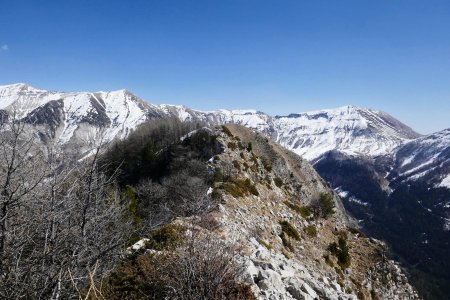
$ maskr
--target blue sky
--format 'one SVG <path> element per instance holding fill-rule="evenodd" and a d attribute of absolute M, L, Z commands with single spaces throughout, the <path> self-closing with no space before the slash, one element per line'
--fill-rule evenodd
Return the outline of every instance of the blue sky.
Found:
<path fill-rule="evenodd" d="M 67 91 L 128 89 L 149 102 L 181 104 L 197 109 L 208 110 L 219 108 L 255 108 L 274 115 L 352 104 L 386 111 L 423 134 L 450 127 L 450 0 L 353 0 L 290 0 L 180 0 L 140 1 L 88 0 L 40 1 L 0 0 L 0 84 L 24 82 L 40 88 Z"/>

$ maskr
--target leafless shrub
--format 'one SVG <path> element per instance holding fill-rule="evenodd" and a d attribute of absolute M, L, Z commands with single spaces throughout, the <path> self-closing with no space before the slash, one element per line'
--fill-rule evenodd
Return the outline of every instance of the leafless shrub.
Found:
<path fill-rule="evenodd" d="M 25 124 L 12 118 L 9 123 L 2 125 L 0 139 L 0 154 L 3 158 L 0 162 L 0 298 L 5 299 L 29 298 L 34 299 L 46 298 L 51 299 L 70 298 L 85 288 L 89 281 L 89 270 L 95 269 L 97 274 L 103 274 L 111 268 L 118 256 L 120 250 L 124 245 L 127 229 L 122 217 L 124 209 L 118 190 L 114 186 L 114 178 L 105 176 L 98 163 L 98 148 L 94 157 L 70 168 L 62 167 L 65 158 L 58 157 L 51 151 L 42 151 L 34 141 L 34 135 L 29 129 L 25 130 Z"/>
<path fill-rule="evenodd" d="M 148 179 L 140 182 L 136 189 L 137 194 L 140 200 L 139 212 L 143 215 L 147 223 L 147 228 L 151 229 L 168 222 L 176 217 L 185 217 L 204 214 L 212 210 L 217 204 L 217 200 L 213 199 L 210 195 L 207 195 L 208 187 L 203 178 L 193 176 L 187 171 L 182 171 L 174 174 L 163 180 L 161 184 Z"/>
<path fill-rule="evenodd" d="M 241 275 L 243 271 L 242 266 L 236 262 L 240 248 L 233 244 L 228 244 L 214 237 L 210 234 L 203 236 L 197 236 L 194 232 L 184 247 L 179 248 L 177 252 L 175 253 L 176 257 L 169 269 L 168 284 L 170 288 L 169 296 L 174 299 L 178 299 L 182 300 L 186 299 L 252 299 L 253 294 L 250 293 L 245 285 L 239 283 Z"/>
<path fill-rule="evenodd" d="M 111 299 L 178 299 L 182 300 L 203 299 L 233 299 L 237 300 L 256 299 L 248 285 L 241 283 L 242 266 L 237 262 L 240 249 L 235 245 L 226 243 L 216 238 L 210 233 L 205 234 L 198 231 L 191 231 L 184 243 L 172 251 L 152 252 L 138 257 L 125 263 L 113 273 L 104 289 L 104 293 Z"/>
<path fill-rule="evenodd" d="M 197 223 L 199 226 L 210 231 L 213 231 L 217 229 L 221 226 L 220 222 L 211 214 L 204 214 L 200 216 L 200 218 Z"/>

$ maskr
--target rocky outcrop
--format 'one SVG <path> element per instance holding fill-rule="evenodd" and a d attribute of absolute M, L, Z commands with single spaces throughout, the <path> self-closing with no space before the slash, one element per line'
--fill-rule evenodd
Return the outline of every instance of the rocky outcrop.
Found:
<path fill-rule="evenodd" d="M 363 236 L 355 227 L 354 222 L 345 212 L 340 203 L 340 199 L 327 185 L 307 162 L 296 155 L 282 148 L 261 135 L 256 134 L 241 126 L 227 125 L 225 131 L 216 129 L 215 133 L 224 147 L 224 152 L 212 158 L 208 164 L 211 171 L 222 170 L 225 179 L 216 183 L 210 192 L 221 195 L 221 205 L 210 214 L 221 224 L 215 230 L 216 237 L 242 246 L 240 261 L 245 266 L 243 280 L 250 285 L 257 299 L 418 299 L 418 295 L 408 282 L 400 267 L 393 261 L 385 257 L 386 248 L 382 242 Z M 301 211 L 309 206 L 322 194 L 331 195 L 335 206 L 333 214 L 324 218 Z M 344 239 L 348 249 L 349 261 L 344 265 L 332 249 L 334 243 Z"/>

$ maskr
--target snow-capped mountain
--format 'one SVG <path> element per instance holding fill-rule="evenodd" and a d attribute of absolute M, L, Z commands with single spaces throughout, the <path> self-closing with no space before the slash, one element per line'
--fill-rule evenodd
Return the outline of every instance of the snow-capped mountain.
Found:
<path fill-rule="evenodd" d="M 438 187 L 446 187 L 450 188 L 450 128 L 411 141 L 399 147 L 395 153 L 395 164 L 394 168 L 396 172 L 390 176 L 393 180 L 397 179 L 406 180 L 415 180 L 420 179 L 434 184 Z"/>
<path fill-rule="evenodd" d="M 366 155 L 372 157 L 389 153 L 394 149 L 412 139 L 419 137 L 417 133 L 388 114 L 383 112 L 352 106 L 347 106 L 331 109 L 272 117 L 262 112 L 254 110 L 220 110 L 209 112 L 196 111 L 183 106 L 164 105 L 160 106 L 166 113 L 176 116 L 184 121 L 189 120 L 202 121 L 212 124 L 236 123 L 263 133 L 272 138 L 283 146 L 312 161 L 328 151 L 337 150 L 350 155 Z"/>
<path fill-rule="evenodd" d="M 183 121 L 200 121 L 212 125 L 216 124 L 237 123 L 259 131 L 269 130 L 272 117 L 255 110 L 220 110 L 209 112 L 203 112 L 176 105 L 154 105 L 147 103 L 126 90 L 121 90 L 110 92 L 56 92 L 37 89 L 25 84 L 15 84 L 11 85 L 0 86 L 0 116 L 4 120 L 13 117 L 17 119 L 23 119 L 37 126 L 45 125 L 49 127 L 51 136 L 61 145 L 68 143 L 75 139 L 83 140 L 102 137 L 105 143 L 115 138 L 125 138 L 129 132 L 148 119 L 174 116 Z"/>
<path fill-rule="evenodd" d="M 4 121 L 13 116 L 30 122 L 44 130 L 45 134 L 62 146 L 73 143 L 81 144 L 101 139 L 104 143 L 116 138 L 123 138 L 140 124 L 149 119 L 173 116 L 183 121 L 201 121 L 211 125 L 231 123 L 240 124 L 266 135 L 285 147 L 311 161 L 317 161 L 324 154 L 330 151 L 337 151 L 352 156 L 376 157 L 395 153 L 394 149 L 400 149 L 397 158 L 400 170 L 417 174 L 404 168 L 410 166 L 417 167 L 416 160 L 400 162 L 401 157 L 410 157 L 414 152 L 419 154 L 417 158 L 427 156 L 428 152 L 413 151 L 409 154 L 408 150 L 430 144 L 430 140 L 439 140 L 440 135 L 426 137 L 416 140 L 420 135 L 388 114 L 380 111 L 352 106 L 273 117 L 257 110 L 227 110 L 223 109 L 209 112 L 200 111 L 177 105 L 155 105 L 147 103 L 126 90 L 107 92 L 55 92 L 38 89 L 25 84 L 0 86 L 0 116 Z"/>
<path fill-rule="evenodd" d="M 42 129 L 43 133 L 56 141 L 58 145 L 63 146 L 74 141 L 88 143 L 97 140 L 109 141 L 115 138 L 123 138 L 140 124 L 151 117 L 162 117 L 160 109 L 153 105 L 147 103 L 125 90 L 92 93 L 88 92 L 73 93 L 55 92 L 37 89 L 25 84 L 13 84 L 15 85 L 0 86 L 0 114 L 3 120 L 7 120 L 12 117 L 18 119 L 22 119 Z"/>
<path fill-rule="evenodd" d="M 232 123 L 242 125 L 255 131 L 264 133 L 268 135 L 273 134 L 273 117 L 259 111 L 250 109 L 246 110 L 230 110 L 222 109 L 214 111 L 201 111 L 188 108 L 184 106 L 163 104 L 158 107 L 168 115 L 176 116 L 178 118 L 182 121 L 200 121 L 212 125 Z"/>
<path fill-rule="evenodd" d="M 316 159 L 328 151 L 336 150 L 351 155 L 366 155 L 372 157 L 389 153 L 394 149 L 407 141 L 419 136 L 416 132 L 384 112 L 352 106 L 345 106 L 334 109 L 330 109 L 275 117 L 275 128 L 277 142 L 309 160 Z"/>
<path fill-rule="evenodd" d="M 202 121 L 212 124 L 236 123 L 263 133 L 272 138 L 283 146 L 312 161 L 329 151 L 336 150 L 351 155 L 364 155 L 372 157 L 389 153 L 399 146 L 419 136 L 416 132 L 386 113 L 369 109 L 352 106 L 347 106 L 331 109 L 272 117 L 262 112 L 254 110 L 220 110 L 209 112 L 196 111 L 182 106 L 162 105 L 161 108 L 167 113 L 176 116 L 184 121 L 189 120 Z"/>

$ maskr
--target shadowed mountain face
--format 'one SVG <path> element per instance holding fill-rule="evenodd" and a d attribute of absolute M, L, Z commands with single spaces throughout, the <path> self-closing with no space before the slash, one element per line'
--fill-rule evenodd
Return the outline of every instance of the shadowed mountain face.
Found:
<path fill-rule="evenodd" d="M 387 240 L 395 252 L 412 270 L 416 283 L 428 298 L 446 298 L 450 291 L 444 289 L 450 285 L 450 267 L 447 260 L 450 240 L 450 129 L 422 137 L 410 128 L 386 113 L 352 106 L 273 117 L 257 110 L 222 110 L 203 112 L 176 105 L 153 105 L 143 101 L 128 91 L 64 93 L 40 90 L 21 83 L 7 86 L 0 86 L 0 120 L 5 123 L 12 118 L 23 119 L 39 128 L 43 142 L 52 141 L 62 149 L 75 148 L 81 153 L 86 153 L 100 141 L 107 143 L 115 138 L 123 139 L 139 125 L 149 119 L 175 117 L 183 121 L 194 121 L 213 125 L 231 123 L 243 125 L 270 138 L 286 148 L 310 161 L 322 177 L 340 194 L 346 208 L 361 221 L 361 225 L 368 233 Z"/>
<path fill-rule="evenodd" d="M 449 299 L 450 291 L 450 265 L 448 259 L 450 244 L 450 186 L 449 181 L 450 147 L 448 129 L 440 132 L 408 142 L 398 147 L 391 155 L 387 154 L 375 158 L 351 156 L 335 151 L 323 155 L 314 165 L 319 174 L 339 193 L 347 210 L 360 221 L 361 226 L 369 235 L 386 240 L 396 255 L 409 267 L 413 282 L 427 299 Z"/>

